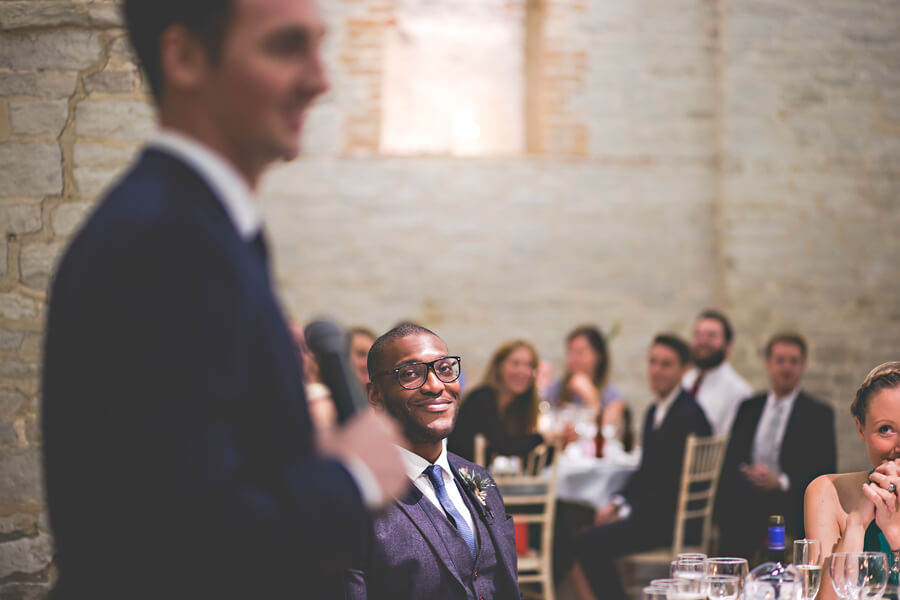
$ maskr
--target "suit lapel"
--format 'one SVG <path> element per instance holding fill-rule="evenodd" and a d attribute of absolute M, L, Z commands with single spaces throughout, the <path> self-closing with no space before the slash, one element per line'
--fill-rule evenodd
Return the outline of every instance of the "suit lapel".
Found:
<path fill-rule="evenodd" d="M 465 585 L 446 545 L 445 541 L 436 528 L 429 513 L 424 508 L 423 503 L 430 502 L 419 489 L 413 486 L 409 494 L 396 500 L 398 506 L 420 532 L 436 556 L 464 589 Z"/>
<path fill-rule="evenodd" d="M 486 510 L 474 493 L 462 479 L 459 473 L 459 468 L 466 465 L 459 464 L 458 457 L 448 452 L 448 461 L 453 471 L 453 475 L 460 487 L 467 496 L 470 502 L 476 509 L 476 517 L 484 523 L 495 549 L 495 554 L 502 563 L 506 573 L 513 585 L 513 589 L 518 589 L 518 581 L 516 565 L 509 554 L 510 548 L 498 534 L 496 527 L 498 518 L 506 519 L 505 507 L 499 500 L 499 492 L 495 488 L 489 488 L 486 497 L 486 502 L 490 510 Z M 512 549 L 514 557 L 514 545 Z"/>

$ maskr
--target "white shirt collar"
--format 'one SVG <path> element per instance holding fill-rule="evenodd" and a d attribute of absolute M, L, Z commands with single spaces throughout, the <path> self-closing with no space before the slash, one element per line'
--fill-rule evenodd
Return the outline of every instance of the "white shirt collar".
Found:
<path fill-rule="evenodd" d="M 167 153 L 178 159 L 194 170 L 212 189 L 222 204 L 242 238 L 249 240 L 260 230 L 261 221 L 252 199 L 253 195 L 247 183 L 234 167 L 220 155 L 202 143 L 184 134 L 171 129 L 161 128 L 154 133 L 147 146 Z"/>
<path fill-rule="evenodd" d="M 667 413 L 682 389 L 680 384 L 675 386 L 671 392 L 665 397 L 656 401 L 656 409 L 654 413 L 654 428 L 658 428 L 662 423 Z"/>
<path fill-rule="evenodd" d="M 397 446 L 401 452 L 401 456 L 409 478 L 414 481 L 424 473 L 425 469 L 429 467 L 432 463 L 415 453 L 403 447 Z M 442 449 L 440 454 L 434 464 L 440 466 L 445 473 L 452 476 L 452 471 L 447 456 L 447 442 L 445 438 L 442 442 Z"/>
<path fill-rule="evenodd" d="M 800 389 L 799 385 L 785 396 L 779 399 L 775 394 L 774 390 L 769 390 L 767 397 L 767 405 L 775 405 L 775 403 L 782 403 L 786 405 L 792 405 L 799 393 Z"/>

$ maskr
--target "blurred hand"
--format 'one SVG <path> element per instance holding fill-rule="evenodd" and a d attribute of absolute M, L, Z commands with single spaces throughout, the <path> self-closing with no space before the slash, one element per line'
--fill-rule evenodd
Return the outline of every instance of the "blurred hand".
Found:
<path fill-rule="evenodd" d="M 594 519 L 594 525 L 597 526 L 612 523 L 618 520 L 618 513 L 619 507 L 611 503 L 606 506 L 597 510 Z"/>
<path fill-rule="evenodd" d="M 774 472 L 767 466 L 761 463 L 754 463 L 743 470 L 745 477 L 755 486 L 763 490 L 772 491 L 780 489 L 779 474 Z"/>
<path fill-rule="evenodd" d="M 345 425 L 330 431 L 321 431 L 318 440 L 320 451 L 324 454 L 333 456 L 346 463 L 353 459 L 361 460 L 371 471 L 380 487 L 384 503 L 389 502 L 392 497 L 402 494 L 410 485 L 397 445 L 404 444 L 400 428 L 388 415 L 367 411 L 355 416 Z"/>
<path fill-rule="evenodd" d="M 575 395 L 579 396 L 584 401 L 585 405 L 595 408 L 599 408 L 600 402 L 598 391 L 589 377 L 582 373 L 574 373 L 570 379 L 568 385 L 569 390 Z"/>
<path fill-rule="evenodd" d="M 874 518 L 889 544 L 900 544 L 900 502 L 897 497 L 900 492 L 900 465 L 896 459 L 880 464 L 869 477 L 870 483 L 863 485 L 863 493 L 874 504 Z M 893 491 L 889 491 L 891 484 L 895 485 Z"/>

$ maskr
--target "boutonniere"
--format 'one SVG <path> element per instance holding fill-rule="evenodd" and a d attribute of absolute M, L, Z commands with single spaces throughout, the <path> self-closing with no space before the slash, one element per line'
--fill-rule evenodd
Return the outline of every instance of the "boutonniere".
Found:
<path fill-rule="evenodd" d="M 465 466 L 458 469 L 460 477 L 483 507 L 487 508 L 486 502 L 487 488 L 491 487 L 495 487 L 495 483 L 488 477 L 474 471 L 469 471 Z"/>

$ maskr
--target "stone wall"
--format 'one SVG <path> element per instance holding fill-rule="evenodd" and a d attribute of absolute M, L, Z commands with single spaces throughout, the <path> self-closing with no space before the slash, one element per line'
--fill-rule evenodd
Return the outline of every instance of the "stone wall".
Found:
<path fill-rule="evenodd" d="M 719 305 L 732 315 L 738 332 L 733 361 L 756 388 L 766 385 L 758 352 L 768 334 L 785 326 L 807 333 L 812 351 L 806 386 L 838 408 L 840 467 L 849 470 L 866 464 L 845 409 L 856 386 L 871 365 L 898 357 L 900 330 L 898 250 L 900 141 L 900 2 L 643 0 L 639 2 L 528 1 L 526 154 L 493 159 L 380 156 L 379 147 L 382 41 L 392 19 L 392 0 L 328 0 L 323 6 L 330 28 L 326 51 L 333 87 L 310 115 L 303 160 L 279 167 L 268 177 L 261 203 L 274 240 L 278 278 L 285 304 L 299 320 L 326 311 L 345 321 L 384 329 L 400 319 L 413 319 L 435 328 L 464 359 L 468 382 L 477 381 L 489 352 L 505 338 L 525 335 L 559 366 L 564 333 L 576 323 L 621 324 L 613 344 L 614 378 L 641 413 L 648 400 L 642 367 L 647 341 L 660 328 L 688 333 L 694 314 L 705 305 Z M 105 186 L 120 173 L 154 125 L 141 78 L 122 36 L 114 0 L 0 0 L 0 354 L 0 598 L 42 598 L 52 574 L 50 541 L 42 497 L 38 412 L 41 339 L 48 281 L 61 250 Z"/>

